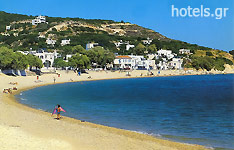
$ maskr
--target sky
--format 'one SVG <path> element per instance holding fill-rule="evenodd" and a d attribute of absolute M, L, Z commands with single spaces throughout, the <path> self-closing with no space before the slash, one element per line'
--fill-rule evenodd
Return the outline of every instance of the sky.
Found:
<path fill-rule="evenodd" d="M 172 39 L 179 40 L 208 47 L 227 51 L 234 50 L 234 0 L 117 0 L 51 0 L 0 0 L 0 11 L 4 11 L 10 13 L 14 13 L 32 15 L 44 15 L 54 17 L 76 17 L 88 19 L 103 19 L 128 22 L 152 29 Z M 214 16 L 206 17 L 204 16 L 206 8 L 210 9 L 210 14 L 214 14 Z M 173 4 L 174 9 L 171 8 Z M 188 9 L 189 6 L 192 9 Z M 172 15 L 174 12 L 174 18 Z M 220 18 L 222 19 L 215 19 Z"/>

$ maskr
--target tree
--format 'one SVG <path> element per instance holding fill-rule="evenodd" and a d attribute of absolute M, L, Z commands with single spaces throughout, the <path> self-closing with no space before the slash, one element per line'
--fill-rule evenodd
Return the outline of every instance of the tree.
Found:
<path fill-rule="evenodd" d="M 144 45 L 141 43 L 140 43 L 135 47 L 135 51 L 137 55 L 143 55 L 145 50 L 146 50 Z"/>
<path fill-rule="evenodd" d="M 149 53 L 153 54 L 157 52 L 157 48 L 155 44 L 153 44 L 149 46 L 148 49 L 148 53 Z"/>
<path fill-rule="evenodd" d="M 215 58 L 214 66 L 216 67 L 214 69 L 222 71 L 225 70 L 224 64 L 234 65 L 232 64 L 234 63 L 230 60 L 223 57 L 219 57 Z"/>
<path fill-rule="evenodd" d="M 212 58 L 206 56 L 204 57 L 194 57 L 192 62 L 192 66 L 197 69 L 197 70 L 201 68 L 201 69 L 205 69 L 209 71 L 210 70 L 214 67 L 213 66 L 211 62 Z"/>
<path fill-rule="evenodd" d="M 6 47 L 0 47 L 0 69 L 12 69 L 12 62 L 14 61 L 13 50 L 10 49 Z"/>
<path fill-rule="evenodd" d="M 86 52 L 86 50 L 80 45 L 76 45 L 78 46 L 74 46 L 72 49 L 72 54 L 80 53 L 81 54 L 85 54 Z"/>
<path fill-rule="evenodd" d="M 213 56 L 212 52 L 208 51 L 206 52 L 206 56 Z"/>
<path fill-rule="evenodd" d="M 75 69 L 83 69 L 87 68 L 90 64 L 90 60 L 89 59 L 86 55 L 82 55 L 77 53 L 77 54 L 72 56 L 69 60 L 69 66 L 73 67 Z"/>
<path fill-rule="evenodd" d="M 99 46 L 97 47 L 95 47 L 87 51 L 87 56 L 91 59 L 89 60 L 93 63 L 96 63 L 102 67 L 103 68 L 105 68 L 107 64 L 109 64 L 113 63 L 113 62 L 115 58 L 115 57 L 114 53 L 109 51 L 110 50 L 105 50 L 105 49 Z"/>
<path fill-rule="evenodd" d="M 234 57 L 234 50 L 229 51 L 229 52 L 232 56 L 233 54 L 233 59 Z"/>
<path fill-rule="evenodd" d="M 72 50 L 73 52 L 72 48 L 74 47 L 66 45 L 59 48 L 61 49 L 63 54 L 65 55 L 70 54 L 72 54 Z"/>
<path fill-rule="evenodd" d="M 14 62 L 13 60 L 12 63 L 12 69 L 18 70 L 22 70 L 26 69 L 29 63 L 28 64 L 27 56 L 21 53 L 17 52 L 15 53 L 13 53 Z"/>
<path fill-rule="evenodd" d="M 27 68 L 29 66 L 27 65 L 33 66 L 38 68 L 42 68 L 42 62 L 38 57 L 31 55 L 26 55 L 28 56 L 21 54 L 23 53 L 16 52 L 12 52 L 14 51 L 5 47 L 1 47 L 0 50 L 0 69 L 8 69 L 23 70 Z"/>
<path fill-rule="evenodd" d="M 32 68 L 32 67 L 36 67 L 36 71 L 39 67 L 39 69 L 43 67 L 43 63 L 42 63 L 41 59 L 38 58 L 38 57 L 31 54 L 28 54 L 27 57 L 28 63 L 30 67 L 30 71 Z"/>
<path fill-rule="evenodd" d="M 53 32 L 57 32 L 57 29 L 53 27 L 52 30 Z"/>
<path fill-rule="evenodd" d="M 57 68 L 64 68 L 68 66 L 67 62 L 66 62 L 61 58 L 56 58 L 54 61 L 53 66 Z"/>

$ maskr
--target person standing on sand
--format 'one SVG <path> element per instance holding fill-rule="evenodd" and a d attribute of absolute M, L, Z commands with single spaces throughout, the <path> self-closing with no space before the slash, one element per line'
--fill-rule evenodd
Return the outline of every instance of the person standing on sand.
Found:
<path fill-rule="evenodd" d="M 57 118 L 55 119 L 59 120 L 61 117 L 60 113 L 61 115 L 61 111 L 66 112 L 60 105 L 56 105 L 58 106 L 55 106 L 55 108 L 53 112 L 52 111 L 52 115 L 56 113 L 57 113 Z"/>
<path fill-rule="evenodd" d="M 57 110 L 57 118 L 58 120 L 62 117 L 60 115 L 61 111 L 61 107 L 62 106 L 58 105 Z"/>

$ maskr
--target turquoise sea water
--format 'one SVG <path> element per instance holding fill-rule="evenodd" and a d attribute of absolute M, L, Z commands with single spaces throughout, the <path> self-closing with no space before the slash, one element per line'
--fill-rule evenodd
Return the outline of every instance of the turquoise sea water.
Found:
<path fill-rule="evenodd" d="M 60 104 L 67 112 L 62 114 L 63 115 L 95 123 L 118 128 L 130 130 L 180 142 L 199 144 L 209 147 L 220 148 L 234 149 L 234 75 L 205 75 L 201 76 L 186 76 L 127 79 L 108 80 L 70 83 L 46 86 L 37 88 L 23 92 L 16 96 L 19 102 L 44 111 L 51 112 L 56 104 Z"/>

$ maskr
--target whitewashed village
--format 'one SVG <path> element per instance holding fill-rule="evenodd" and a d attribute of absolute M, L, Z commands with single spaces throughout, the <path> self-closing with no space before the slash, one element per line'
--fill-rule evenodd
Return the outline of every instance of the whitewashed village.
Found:
<path fill-rule="evenodd" d="M 183 48 L 179 49 L 179 53 L 174 53 L 172 49 L 160 48 L 159 50 L 154 44 L 153 46 L 154 52 L 146 50 L 140 55 L 135 54 L 130 52 L 139 45 L 149 48 L 152 44 L 155 39 L 149 38 L 142 39 L 135 44 L 128 40 L 122 39 L 110 41 L 115 47 L 118 51 L 114 53 L 114 59 L 110 62 L 106 63 L 104 66 L 97 63 L 91 62 L 91 67 L 87 68 L 75 68 L 71 66 L 61 67 L 55 66 L 56 59 L 64 60 L 62 61 L 67 62 L 76 54 L 72 53 L 66 53 L 66 55 L 62 54 L 60 49 L 55 48 L 55 45 L 62 47 L 68 46 L 76 40 L 70 38 L 67 36 L 58 39 L 55 34 L 49 32 L 55 30 L 56 32 L 66 27 L 76 27 L 80 27 L 80 23 L 73 21 L 67 21 L 54 26 L 55 27 L 48 28 L 47 32 L 39 32 L 37 38 L 38 39 L 44 39 L 44 44 L 51 49 L 43 48 L 36 49 L 30 48 L 26 50 L 16 50 L 16 52 L 19 52 L 25 55 L 33 55 L 39 58 L 42 62 L 43 66 L 40 70 L 43 72 L 54 72 L 57 70 L 78 70 L 80 69 L 101 71 L 99 70 L 110 70 L 114 71 L 119 70 L 124 71 L 143 70 L 147 70 L 150 72 L 153 70 L 159 71 L 162 70 L 184 70 L 184 61 L 191 62 L 190 57 L 194 52 L 189 49 Z M 116 24 L 105 25 L 101 25 L 101 27 L 95 27 L 97 31 L 97 29 L 104 32 L 109 31 L 108 34 L 118 34 L 119 37 L 123 36 L 125 31 L 121 29 L 123 25 L 127 26 L 131 26 L 133 24 L 125 23 L 118 23 L 118 25 L 121 25 L 121 28 L 116 28 Z M 50 24 L 47 20 L 46 16 L 42 16 L 40 15 L 31 20 L 22 21 L 17 23 L 27 23 L 34 27 L 38 26 L 42 24 Z M 105 45 L 96 41 L 89 41 L 84 48 L 82 45 L 82 48 L 87 52 L 98 47 L 100 49 L 104 49 Z M 13 29 L 11 24 L 6 26 L 5 31 L 0 34 L 6 36 L 10 36 L 9 31 L 13 31 L 13 36 L 17 37 L 19 34 Z M 82 27 L 91 30 L 91 26 L 87 24 L 82 24 Z M 24 74 L 26 73 L 17 73 L 22 71 L 16 71 L 17 75 Z M 159 41 L 166 37 L 162 37 L 157 39 Z M 79 55 L 83 55 L 81 52 Z"/>
<path fill-rule="evenodd" d="M 133 55 L 118 55 L 118 53 L 114 54 L 117 55 L 112 64 L 109 65 L 108 68 L 97 68 L 95 69 L 102 70 L 110 69 L 121 70 L 163 70 L 174 69 L 179 70 L 183 69 L 182 65 L 183 61 L 183 57 L 178 57 L 177 54 L 173 53 L 172 50 L 168 50 L 160 49 L 162 50 L 158 50 L 156 54 L 146 54 L 146 57 L 142 55 L 143 56 Z M 44 66 L 42 69 L 45 70 L 51 70 L 55 69 L 53 66 L 54 61 L 56 58 L 60 58 L 62 56 L 56 51 L 58 50 L 54 50 L 54 52 L 49 52 L 45 49 L 33 50 L 32 49 L 28 51 L 17 51 L 25 55 L 31 54 L 36 56 L 40 58 L 41 59 Z M 52 46 L 56 44 L 56 42 L 60 42 L 61 46 L 68 45 L 69 45 L 71 40 L 69 39 L 64 39 L 60 41 L 51 38 L 47 38 L 46 40 L 46 44 L 48 45 L 52 45 Z M 114 43 L 117 49 L 119 47 L 122 45 L 126 45 L 126 52 L 130 49 L 135 47 L 136 46 L 129 43 L 131 42 L 127 41 L 123 41 L 121 40 Z M 32 20 L 32 25 L 37 25 L 43 23 L 48 23 L 45 16 L 39 16 Z M 86 44 L 86 48 L 84 49 L 88 50 L 100 45 L 99 44 L 99 43 L 92 42 Z M 179 50 L 180 54 L 184 54 L 188 55 L 192 54 L 189 49 L 181 49 Z M 146 45 L 150 45 L 153 40 L 153 39 L 148 38 L 144 40 L 142 40 L 142 44 Z M 68 61 L 68 59 L 72 57 L 72 54 L 67 54 L 63 59 L 65 60 L 63 61 Z M 39 34 L 38 38 L 45 38 L 44 36 L 40 35 Z M 6 29 L 9 30 L 11 26 L 6 26 Z"/>

